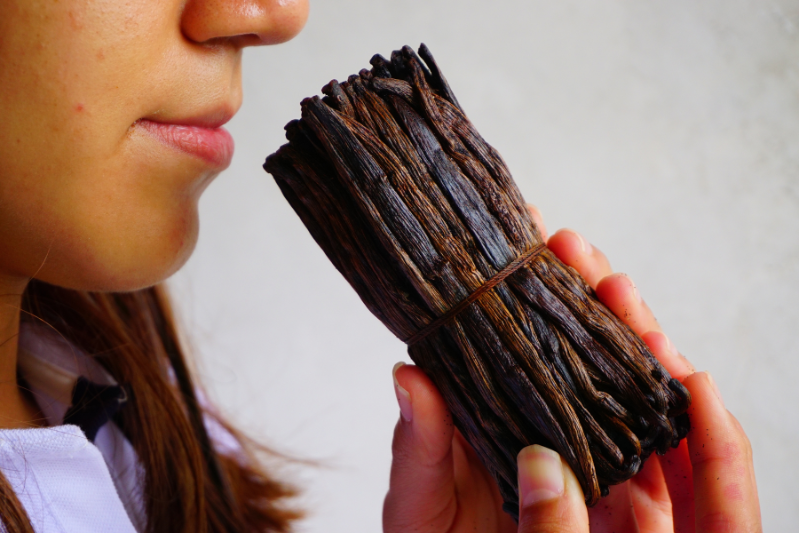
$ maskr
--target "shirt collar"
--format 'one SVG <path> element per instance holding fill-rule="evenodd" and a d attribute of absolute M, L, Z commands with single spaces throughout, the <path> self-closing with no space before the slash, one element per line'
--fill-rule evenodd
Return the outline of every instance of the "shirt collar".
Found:
<path fill-rule="evenodd" d="M 60 425 L 64 423 L 64 417 L 72 403 L 73 395 L 78 378 L 83 377 L 93 384 L 101 386 L 116 386 L 117 382 L 113 378 L 96 360 L 72 344 L 52 328 L 43 324 L 25 321 L 20 328 L 18 356 L 18 373 L 30 390 L 50 426 Z"/>

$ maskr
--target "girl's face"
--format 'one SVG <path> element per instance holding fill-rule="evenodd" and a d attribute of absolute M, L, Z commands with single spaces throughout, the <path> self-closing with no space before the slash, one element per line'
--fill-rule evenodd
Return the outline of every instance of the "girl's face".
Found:
<path fill-rule="evenodd" d="M 205 186 L 231 162 L 232 140 L 221 127 L 241 105 L 241 51 L 244 46 L 277 43 L 290 39 L 302 28 L 308 13 L 307 0 L 0 0 L 0 275 L 23 279 L 32 276 L 53 284 L 84 290 L 130 290 L 154 284 L 177 270 L 189 256 L 197 239 L 197 201 Z"/>

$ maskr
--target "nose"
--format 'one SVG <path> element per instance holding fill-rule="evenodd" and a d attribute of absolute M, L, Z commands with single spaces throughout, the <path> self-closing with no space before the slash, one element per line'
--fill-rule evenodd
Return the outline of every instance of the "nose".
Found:
<path fill-rule="evenodd" d="M 308 0 L 188 0 L 184 8 L 181 18 L 182 31 L 186 38 L 198 43 L 204 43 L 214 40 L 227 40 L 239 47 L 275 44 L 287 41 L 299 33 L 305 24 L 309 9 Z"/>

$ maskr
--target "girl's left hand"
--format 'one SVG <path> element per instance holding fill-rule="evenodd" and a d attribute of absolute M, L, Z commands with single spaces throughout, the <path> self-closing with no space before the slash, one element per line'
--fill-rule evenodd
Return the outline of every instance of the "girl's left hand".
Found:
<path fill-rule="evenodd" d="M 386 533 L 424 532 L 428 533 L 461 532 L 516 532 L 516 523 L 501 509 L 503 502 L 496 484 L 471 447 L 454 427 L 448 410 L 441 396 L 433 384 L 417 366 L 398 364 L 394 369 L 396 393 L 402 411 L 394 433 L 390 487 L 384 503 L 383 526 Z"/>
<path fill-rule="evenodd" d="M 704 373 L 694 374 L 694 367 L 673 347 L 627 275 L 613 273 L 605 256 L 572 230 L 561 230 L 548 240 L 539 212 L 531 206 L 532 213 L 549 247 L 561 261 L 577 270 L 595 290 L 598 298 L 639 335 L 669 372 L 690 389 L 695 399 L 689 414 L 693 427 L 706 426 L 707 431 L 691 431 L 686 440 L 662 457 L 652 456 L 635 478 L 611 488 L 610 495 L 587 511 L 580 488 L 570 468 L 554 452 L 535 445 L 524 449 L 518 457 L 520 496 L 522 503 L 519 528 L 501 508 L 503 502 L 493 479 L 453 424 L 445 403 L 431 381 L 415 366 L 398 364 L 394 369 L 395 387 L 402 414 L 395 429 L 390 487 L 384 503 L 383 522 L 385 532 L 561 532 L 616 531 L 620 532 L 707 531 L 760 531 L 760 518 L 749 443 L 736 419 L 725 410 L 715 386 Z M 733 491 L 740 495 L 737 503 L 727 502 Z M 726 460 L 738 468 L 726 468 Z"/>

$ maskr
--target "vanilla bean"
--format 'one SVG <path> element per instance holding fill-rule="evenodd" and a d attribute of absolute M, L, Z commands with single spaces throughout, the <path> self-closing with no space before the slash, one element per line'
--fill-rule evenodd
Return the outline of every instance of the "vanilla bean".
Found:
<path fill-rule="evenodd" d="M 322 89 L 323 96 L 303 99 L 300 118 L 286 125 L 288 143 L 267 158 L 264 166 L 319 245 L 373 313 L 400 339 L 409 342 L 409 355 L 439 388 L 458 428 L 498 483 L 506 511 L 517 519 L 516 456 L 522 447 L 535 443 L 555 449 L 572 466 L 589 506 L 608 493 L 608 486 L 631 478 L 653 452 L 661 454 L 680 443 L 690 429 L 686 411 L 691 401 L 688 391 L 664 369 L 640 338 L 603 305 L 576 271 L 562 264 L 546 247 L 502 158 L 474 129 L 426 46 L 422 45 L 418 55 L 409 46 L 392 52 L 389 60 L 377 54 L 370 60 L 372 67 L 340 83 L 334 79 Z M 439 318 L 443 325 L 424 329 Z"/>

